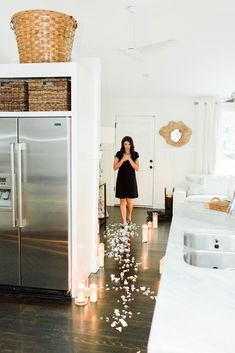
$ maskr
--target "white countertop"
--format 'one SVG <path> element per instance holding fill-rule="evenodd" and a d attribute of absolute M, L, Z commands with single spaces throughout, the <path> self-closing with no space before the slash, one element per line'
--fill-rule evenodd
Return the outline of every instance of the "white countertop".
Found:
<path fill-rule="evenodd" d="M 176 210 L 172 223 L 167 247 L 163 273 L 161 279 L 160 286 L 154 312 L 148 345 L 148 353 L 235 353 L 235 271 L 218 269 L 217 270 L 192 266 L 184 262 L 183 255 L 183 234 L 186 229 L 225 229 L 235 234 L 235 215 L 230 216 L 224 213 L 205 209 L 201 206 L 188 204 L 180 207 Z"/>

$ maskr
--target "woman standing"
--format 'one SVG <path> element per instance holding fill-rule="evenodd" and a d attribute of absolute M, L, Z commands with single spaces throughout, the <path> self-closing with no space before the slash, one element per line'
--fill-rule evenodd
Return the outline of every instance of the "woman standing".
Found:
<path fill-rule="evenodd" d="M 122 220 L 122 227 L 126 228 L 128 224 L 130 224 L 132 219 L 133 203 L 133 199 L 138 197 L 138 193 L 136 177 L 135 171 L 139 171 L 139 155 L 134 149 L 134 144 L 132 138 L 129 136 L 125 136 L 121 142 L 121 148 L 116 154 L 114 158 L 114 162 L 113 166 L 114 170 L 118 170 L 118 173 L 116 183 L 116 192 L 115 196 L 120 199 L 120 209 Z M 128 210 L 128 218 L 126 212 L 126 206 Z"/>

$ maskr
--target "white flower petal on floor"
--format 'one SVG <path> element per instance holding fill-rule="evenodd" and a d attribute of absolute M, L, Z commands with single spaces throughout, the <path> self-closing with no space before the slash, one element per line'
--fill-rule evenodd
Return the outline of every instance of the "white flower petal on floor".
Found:
<path fill-rule="evenodd" d="M 117 330 L 120 332 L 122 332 L 122 327 L 116 327 L 116 331 Z"/>
<path fill-rule="evenodd" d="M 121 309 L 115 308 L 112 315 L 113 321 L 110 326 L 121 332 L 123 328 L 128 326 L 126 319 L 132 319 L 134 313 L 129 309 L 135 299 L 134 294 L 143 295 L 152 299 L 154 299 L 153 292 L 149 287 L 143 286 L 136 287 L 136 283 L 138 278 L 139 269 L 142 263 L 137 261 L 136 257 L 131 255 L 131 239 L 138 236 L 138 226 L 134 223 L 126 230 L 122 229 L 119 224 L 114 224 L 107 226 L 105 234 L 106 244 L 105 257 L 112 258 L 117 262 L 119 273 L 111 273 L 110 276 L 111 282 L 115 282 L 117 284 L 111 287 L 110 289 L 107 283 L 105 290 L 120 291 L 120 298 L 115 301 L 123 308 Z M 134 315 L 139 315 L 142 313 L 137 311 Z M 106 321 L 109 322 L 109 317 L 106 317 Z M 144 270 L 148 269 L 146 266 Z"/>
<path fill-rule="evenodd" d="M 123 319 L 118 320 L 120 321 L 123 327 L 127 327 L 128 326 L 127 322 Z"/>

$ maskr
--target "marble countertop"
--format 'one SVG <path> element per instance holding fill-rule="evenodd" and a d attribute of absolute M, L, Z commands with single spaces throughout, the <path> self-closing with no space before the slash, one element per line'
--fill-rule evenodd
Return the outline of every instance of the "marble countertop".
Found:
<path fill-rule="evenodd" d="M 148 345 L 148 353 L 235 353 L 235 271 L 218 269 L 219 270 L 192 266 L 184 262 L 183 255 L 183 235 L 185 230 L 194 229 L 206 229 L 226 230 L 235 234 L 235 215 L 228 215 L 224 213 L 205 209 L 199 205 L 191 205 L 187 204 L 176 209 L 172 223 L 167 247 L 163 273 L 161 278 L 160 287 L 157 298 L 152 322 Z"/>

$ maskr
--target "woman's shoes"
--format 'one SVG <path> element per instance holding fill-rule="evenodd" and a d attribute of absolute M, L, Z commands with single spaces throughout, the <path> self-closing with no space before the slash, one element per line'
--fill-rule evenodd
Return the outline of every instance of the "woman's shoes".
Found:
<path fill-rule="evenodd" d="M 127 221 L 127 225 L 131 225 L 132 223 L 132 221 L 128 219 Z"/>
<path fill-rule="evenodd" d="M 121 224 L 121 228 L 125 230 L 126 232 L 128 229 L 128 223 L 123 223 L 125 224 Z"/>

